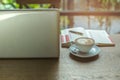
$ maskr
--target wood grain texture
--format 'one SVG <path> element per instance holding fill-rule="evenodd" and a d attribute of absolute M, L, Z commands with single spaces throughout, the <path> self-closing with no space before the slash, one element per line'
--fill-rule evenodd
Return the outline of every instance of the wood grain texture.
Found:
<path fill-rule="evenodd" d="M 41 59 L 17 60 L 0 60 L 0 80 L 120 80 L 120 35 L 113 35 L 112 38 L 116 45 L 115 47 L 100 47 L 102 51 L 100 54 L 98 59 L 94 61 L 85 63 L 78 61 L 80 60 L 75 60 L 71 58 L 69 54 L 69 50 L 65 48 L 61 48 L 60 58 L 58 59 Z"/>
<path fill-rule="evenodd" d="M 113 11 L 115 12 L 111 11 L 98 11 L 100 12 L 92 11 L 77 11 L 67 10 L 69 11 L 65 10 L 67 11 L 62 11 L 61 10 L 60 15 L 65 16 L 92 16 L 90 15 L 97 16 L 120 16 L 120 11 L 115 11 L 117 12 Z"/>

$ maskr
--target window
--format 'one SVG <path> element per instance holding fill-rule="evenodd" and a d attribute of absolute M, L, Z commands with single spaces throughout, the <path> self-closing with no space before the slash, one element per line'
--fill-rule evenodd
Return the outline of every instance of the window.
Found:
<path fill-rule="evenodd" d="M 32 9 L 41 8 L 59 8 L 61 12 L 61 20 L 60 24 L 62 29 L 65 28 L 76 27 L 80 27 L 96 29 L 104 29 L 108 31 L 108 32 L 112 34 L 113 33 L 119 33 L 120 31 L 119 24 L 120 26 L 120 0 L 44 0 L 46 1 L 40 0 L 34 0 L 34 2 L 31 1 L 33 0 L 0 0 L 0 9 L 16 9 L 23 8 L 21 9 L 28 8 L 34 8 Z M 27 3 L 29 4 L 24 4 Z"/>

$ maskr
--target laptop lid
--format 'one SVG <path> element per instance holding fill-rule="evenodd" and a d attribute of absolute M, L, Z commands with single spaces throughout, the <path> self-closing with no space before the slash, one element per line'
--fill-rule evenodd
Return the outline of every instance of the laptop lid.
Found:
<path fill-rule="evenodd" d="M 7 10 L 0 11 L 0 58 L 50 58 L 59 57 L 59 13 L 57 10 L 49 9 L 44 9 L 40 10 L 40 9 L 38 10 L 11 10 L 7 11 Z"/>

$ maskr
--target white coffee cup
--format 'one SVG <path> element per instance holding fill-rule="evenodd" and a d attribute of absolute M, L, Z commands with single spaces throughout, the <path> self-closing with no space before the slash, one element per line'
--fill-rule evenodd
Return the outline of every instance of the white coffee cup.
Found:
<path fill-rule="evenodd" d="M 80 51 L 80 52 L 84 53 L 88 53 L 95 44 L 95 41 L 91 38 L 85 37 L 81 37 L 76 39 L 75 40 L 75 44 Z"/>

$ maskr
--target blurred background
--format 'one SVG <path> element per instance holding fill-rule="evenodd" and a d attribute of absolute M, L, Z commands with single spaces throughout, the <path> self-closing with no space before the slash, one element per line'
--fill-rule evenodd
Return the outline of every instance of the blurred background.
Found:
<path fill-rule="evenodd" d="M 120 0 L 50 0 L 46 0 L 46 2 L 41 0 L 4 0 L 0 0 L 0 10 L 8 10 L 17 9 L 32 9 L 49 8 L 57 8 L 62 12 L 69 11 L 73 12 L 73 13 L 77 11 L 78 12 L 89 12 L 93 11 L 104 12 L 114 12 L 118 14 L 118 15 L 106 16 L 108 15 L 104 16 L 100 15 L 99 16 L 93 15 L 92 16 L 88 15 L 72 15 L 72 16 L 68 14 L 69 15 L 61 15 L 60 24 L 60 28 L 63 29 L 75 27 L 84 27 L 86 29 L 101 29 L 105 30 L 110 34 L 119 34 L 120 32 L 120 14 L 119 16 L 120 10 Z M 55 5 L 51 4 L 52 3 L 56 4 Z M 28 3 L 26 2 L 28 1 Z M 51 3 L 49 3 L 50 1 Z M 43 2 L 45 3 L 42 3 Z"/>

